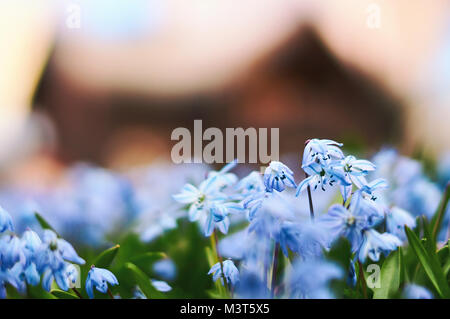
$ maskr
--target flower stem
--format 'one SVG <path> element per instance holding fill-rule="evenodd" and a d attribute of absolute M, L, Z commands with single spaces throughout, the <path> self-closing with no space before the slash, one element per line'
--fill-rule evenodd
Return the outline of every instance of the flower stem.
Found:
<path fill-rule="evenodd" d="M 364 273 L 363 271 L 363 267 L 362 263 L 358 260 L 359 276 L 359 280 L 362 286 L 363 294 L 365 299 L 368 299 L 367 290 L 367 285 L 365 279 Z"/>
<path fill-rule="evenodd" d="M 74 287 L 72 288 L 71 288 L 78 297 L 78 298 L 83 299 L 82 295 L 80 294 L 78 290 Z"/>
<path fill-rule="evenodd" d="M 273 263 L 272 271 L 271 290 L 271 294 L 272 298 L 274 297 L 275 293 L 275 289 L 277 273 L 278 263 L 278 257 L 280 249 L 280 247 L 279 243 L 276 243 L 274 250 Z"/>
<path fill-rule="evenodd" d="M 212 249 L 215 251 L 217 259 L 220 264 L 221 271 L 222 275 L 222 279 L 224 283 L 224 285 L 226 285 L 229 291 L 229 289 L 228 284 L 225 277 L 223 269 L 223 261 L 221 256 L 219 252 L 218 245 L 218 238 L 216 230 L 214 230 L 213 234 L 210 236 L 211 240 Z"/>
<path fill-rule="evenodd" d="M 115 299 L 112 293 L 108 287 L 107 292 L 108 294 L 111 299 Z"/>
<path fill-rule="evenodd" d="M 309 201 L 310 214 L 311 220 L 314 220 L 314 209 L 312 199 L 312 197 L 310 185 L 308 185 L 307 188 L 308 197 Z M 308 178 L 308 174 L 305 173 L 306 178 Z"/>

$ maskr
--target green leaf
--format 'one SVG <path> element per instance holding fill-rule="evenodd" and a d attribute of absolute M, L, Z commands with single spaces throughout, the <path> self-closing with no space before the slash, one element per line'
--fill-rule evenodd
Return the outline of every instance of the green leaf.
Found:
<path fill-rule="evenodd" d="M 404 277 L 403 270 L 403 260 L 401 248 L 400 246 L 399 249 L 393 252 L 387 257 L 382 266 L 380 274 L 380 288 L 373 288 L 374 292 L 373 299 L 387 299 L 391 297 L 395 293 L 398 291 Z"/>
<path fill-rule="evenodd" d="M 108 268 L 111 264 L 119 251 L 120 245 L 117 245 L 105 250 L 95 259 L 94 263 L 95 267 L 102 268 Z"/>
<path fill-rule="evenodd" d="M 59 235 L 53 227 L 42 217 L 39 213 L 35 212 L 35 216 L 41 227 L 44 229 L 52 230 L 58 237 L 60 237 Z"/>
<path fill-rule="evenodd" d="M 439 260 L 441 265 L 445 264 L 449 259 L 450 255 L 450 252 L 449 243 L 448 243 L 442 247 L 442 248 L 437 251 L 438 258 Z"/>
<path fill-rule="evenodd" d="M 446 187 L 443 195 L 439 205 L 432 219 L 430 227 L 432 232 L 433 239 L 433 243 L 436 243 L 436 239 L 440 229 L 441 229 L 442 224 L 447 207 L 450 197 L 450 182 L 449 182 Z"/>
<path fill-rule="evenodd" d="M 137 266 L 132 263 L 127 262 L 124 267 L 131 275 L 144 294 L 147 298 L 160 299 L 165 299 L 166 296 L 154 288 L 149 277 L 141 270 Z"/>
<path fill-rule="evenodd" d="M 75 295 L 70 293 L 62 290 L 56 289 L 54 289 L 50 291 L 51 294 L 59 299 L 80 299 Z"/>
<path fill-rule="evenodd" d="M 328 252 L 325 252 L 327 259 L 332 260 L 340 264 L 343 268 L 344 269 L 349 269 L 351 260 L 351 245 L 349 241 L 345 238 L 341 237 L 334 243 Z"/>
<path fill-rule="evenodd" d="M 428 223 L 426 216 L 422 216 L 422 221 L 424 236 L 423 244 L 427 251 L 431 254 L 435 252 L 436 250 L 436 242 L 434 241 L 430 226 Z"/>
<path fill-rule="evenodd" d="M 413 231 L 406 226 L 405 227 L 405 231 L 408 238 L 409 243 L 411 247 L 414 251 L 424 269 L 425 272 L 435 288 L 438 293 L 442 298 L 446 298 L 450 297 L 449 287 L 442 270 L 437 259 L 437 255 L 430 254 L 425 248 Z"/>

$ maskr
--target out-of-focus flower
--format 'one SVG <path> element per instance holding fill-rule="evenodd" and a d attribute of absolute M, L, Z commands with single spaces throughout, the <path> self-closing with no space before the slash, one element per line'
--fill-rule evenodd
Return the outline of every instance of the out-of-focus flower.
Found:
<path fill-rule="evenodd" d="M 329 286 L 331 281 L 333 280 L 342 278 L 344 273 L 342 269 L 333 263 L 319 260 L 305 261 L 297 260 L 294 264 L 292 274 L 290 280 L 291 297 L 293 298 L 310 299 L 328 299 L 335 298 Z"/>
<path fill-rule="evenodd" d="M 221 278 L 222 285 L 224 284 L 223 279 L 224 278 L 229 285 L 236 286 L 239 282 L 239 271 L 232 261 L 228 259 L 228 260 L 223 261 L 222 266 L 221 263 L 219 262 L 212 266 L 208 273 L 208 275 L 212 274 L 213 276 L 213 280 L 216 281 L 220 278 Z M 222 272 L 222 268 L 223 266 L 223 275 Z"/>
<path fill-rule="evenodd" d="M 112 286 L 120 284 L 113 273 L 106 269 L 101 268 L 97 268 L 94 266 L 92 266 L 89 272 L 86 280 L 85 287 L 88 296 L 92 299 L 94 298 L 94 294 L 93 290 L 94 286 L 99 292 L 106 294 L 108 290 L 108 284 Z"/>
<path fill-rule="evenodd" d="M 215 187 L 220 190 L 227 187 L 234 185 L 238 180 L 237 176 L 233 173 L 229 173 L 229 171 L 233 169 L 237 164 L 238 163 L 236 159 L 231 162 L 225 165 L 221 170 L 217 171 L 213 171 L 209 172 L 207 178 L 209 179 L 213 179 L 214 177 L 214 187 Z"/>
<path fill-rule="evenodd" d="M 392 192 L 393 202 L 398 206 L 410 212 L 416 216 L 424 215 L 431 219 L 439 204 L 441 196 L 441 192 L 437 186 L 426 178 L 424 177 L 420 177 L 411 182 L 396 189 Z"/>
<path fill-rule="evenodd" d="M 384 233 L 380 234 L 376 230 L 372 229 L 368 229 L 363 232 L 363 241 L 359 249 L 358 256 L 359 260 L 364 263 L 368 256 L 372 261 L 378 261 L 381 253 L 386 254 L 393 250 L 402 245 L 401 240 L 397 237 L 393 235 L 388 233 Z"/>
<path fill-rule="evenodd" d="M 387 231 L 403 240 L 406 240 L 406 235 L 404 229 L 405 225 L 412 229 L 416 227 L 416 222 L 409 212 L 397 207 L 392 207 L 387 211 L 386 216 L 386 223 Z"/>
<path fill-rule="evenodd" d="M 309 259 L 316 258 L 322 255 L 323 250 L 326 246 L 327 238 L 326 234 L 323 228 L 317 226 L 317 224 L 313 224 L 308 222 L 304 223 L 296 223 L 285 221 L 281 225 L 276 235 L 275 239 L 279 244 L 285 256 L 288 256 L 288 248 L 293 252 L 299 254 L 304 259 Z"/>
<path fill-rule="evenodd" d="M 329 232 L 330 239 L 333 240 L 341 236 L 346 237 L 349 241 L 352 247 L 352 251 L 356 251 L 359 247 L 362 241 L 362 231 L 368 227 L 366 216 L 356 213 L 352 210 L 347 209 L 341 205 L 334 204 L 336 205 L 331 206 L 327 214 L 323 215 L 319 218 L 318 223 L 320 225 Z"/>
<path fill-rule="evenodd" d="M 133 295 L 132 299 L 147 299 L 147 297 L 145 295 L 138 286 L 136 286 L 133 291 Z"/>
<path fill-rule="evenodd" d="M 38 235 L 30 229 L 28 229 L 23 233 L 22 238 L 23 252 L 25 256 L 25 262 L 23 266 L 24 270 L 25 277 L 28 283 L 32 285 L 37 285 L 40 281 L 40 275 L 37 269 L 37 262 L 36 255 L 39 249 L 42 244 L 42 242 Z"/>
<path fill-rule="evenodd" d="M 25 256 L 23 252 L 22 245 L 20 239 L 15 235 L 9 235 L 4 237 L 0 238 L 0 257 L 1 265 L 2 269 L 11 268 L 18 262 L 25 263 Z"/>
<path fill-rule="evenodd" d="M 260 299 L 265 299 L 270 297 L 270 293 L 266 285 L 262 279 L 259 271 L 257 267 L 253 264 L 243 266 L 240 275 L 240 281 L 239 285 L 236 290 L 236 294 L 241 298 L 245 298 Z"/>
<path fill-rule="evenodd" d="M 162 292 L 168 292 L 172 290 L 172 287 L 169 285 L 164 281 L 155 280 L 151 280 L 151 282 L 154 288 L 159 291 Z"/>
<path fill-rule="evenodd" d="M 166 258 L 158 261 L 153 264 L 153 271 L 160 277 L 166 280 L 174 280 L 177 274 L 177 271 L 175 263 L 170 259 Z"/>
<path fill-rule="evenodd" d="M 253 171 L 247 176 L 241 179 L 236 185 L 236 191 L 240 193 L 244 198 L 252 194 L 264 192 L 265 188 L 263 180 L 260 173 L 259 172 Z"/>
<path fill-rule="evenodd" d="M 292 170 L 282 163 L 277 161 L 272 161 L 266 169 L 264 175 L 264 184 L 268 192 L 272 192 L 274 190 L 281 192 L 287 187 L 295 188 L 296 186 Z"/>
<path fill-rule="evenodd" d="M 0 233 L 2 233 L 8 230 L 10 231 L 14 231 L 13 222 L 12 224 L 12 219 L 8 212 L 6 212 L 1 206 L 0 208 Z"/>
<path fill-rule="evenodd" d="M 404 298 L 409 299 L 433 299 L 433 296 L 431 292 L 427 289 L 421 286 L 414 284 L 410 284 L 406 285 L 403 292 L 404 294 Z"/>
<path fill-rule="evenodd" d="M 448 182 L 450 181 L 450 151 L 444 153 L 439 159 L 437 166 L 437 173 L 439 181 L 440 184 L 442 188 L 446 187 Z"/>

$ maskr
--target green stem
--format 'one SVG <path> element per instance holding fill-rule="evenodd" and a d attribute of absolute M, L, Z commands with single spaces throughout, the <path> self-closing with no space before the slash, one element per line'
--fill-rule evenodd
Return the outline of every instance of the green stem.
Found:
<path fill-rule="evenodd" d="M 220 264 L 222 279 L 224 283 L 227 287 L 229 290 L 228 284 L 225 277 L 223 269 L 223 261 L 221 256 L 219 252 L 218 245 L 218 238 L 216 230 L 215 229 L 213 233 L 210 237 L 211 243 L 212 248 L 215 253 L 216 257 L 216 259 Z"/>
<path fill-rule="evenodd" d="M 107 292 L 108 294 L 111 299 L 115 299 L 112 293 L 108 287 Z"/>
<path fill-rule="evenodd" d="M 77 298 L 83 299 L 82 295 L 80 294 L 78 290 L 74 287 L 74 288 L 71 289 L 75 292 L 74 293 L 79 297 Z"/>
<path fill-rule="evenodd" d="M 314 219 L 314 210 L 312 198 L 311 189 L 309 185 L 307 187 L 307 191 L 309 203 L 310 215 L 312 222 Z M 308 174 L 306 172 L 305 174 L 306 178 L 308 178 Z"/>
<path fill-rule="evenodd" d="M 276 278 L 277 274 L 278 262 L 278 257 L 280 249 L 280 247 L 279 243 L 276 243 L 274 250 L 273 264 L 272 271 L 271 290 L 271 294 L 272 298 L 274 297 L 275 293 Z"/>
<path fill-rule="evenodd" d="M 365 299 L 368 299 L 367 288 L 366 280 L 365 279 L 363 267 L 362 263 L 358 260 L 359 275 L 359 279 L 360 283 L 362 286 L 363 294 Z"/>

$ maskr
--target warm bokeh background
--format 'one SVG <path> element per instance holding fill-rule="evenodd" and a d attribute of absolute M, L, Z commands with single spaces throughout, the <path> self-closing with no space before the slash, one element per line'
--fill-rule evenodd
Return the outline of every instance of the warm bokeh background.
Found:
<path fill-rule="evenodd" d="M 450 149 L 450 3 L 446 0 L 418 1 L 398 0 L 249 0 L 245 1 L 193 0 L 95 0 L 49 1 L 7 0 L 0 3 L 0 163 L 3 183 L 27 183 L 38 187 L 52 182 L 52 177 L 73 161 L 90 161 L 110 168 L 121 169 L 157 160 L 170 160 L 170 132 L 178 126 L 193 127 L 193 119 L 203 119 L 204 127 L 280 127 L 280 152 L 300 152 L 305 139 L 311 137 L 331 138 L 343 141 L 350 147 L 374 150 L 386 144 L 393 144 L 405 153 L 424 152 L 432 157 Z M 380 10 L 380 28 L 370 28 L 367 23 L 374 3 Z M 78 15 L 81 27 L 72 29 Z"/>

